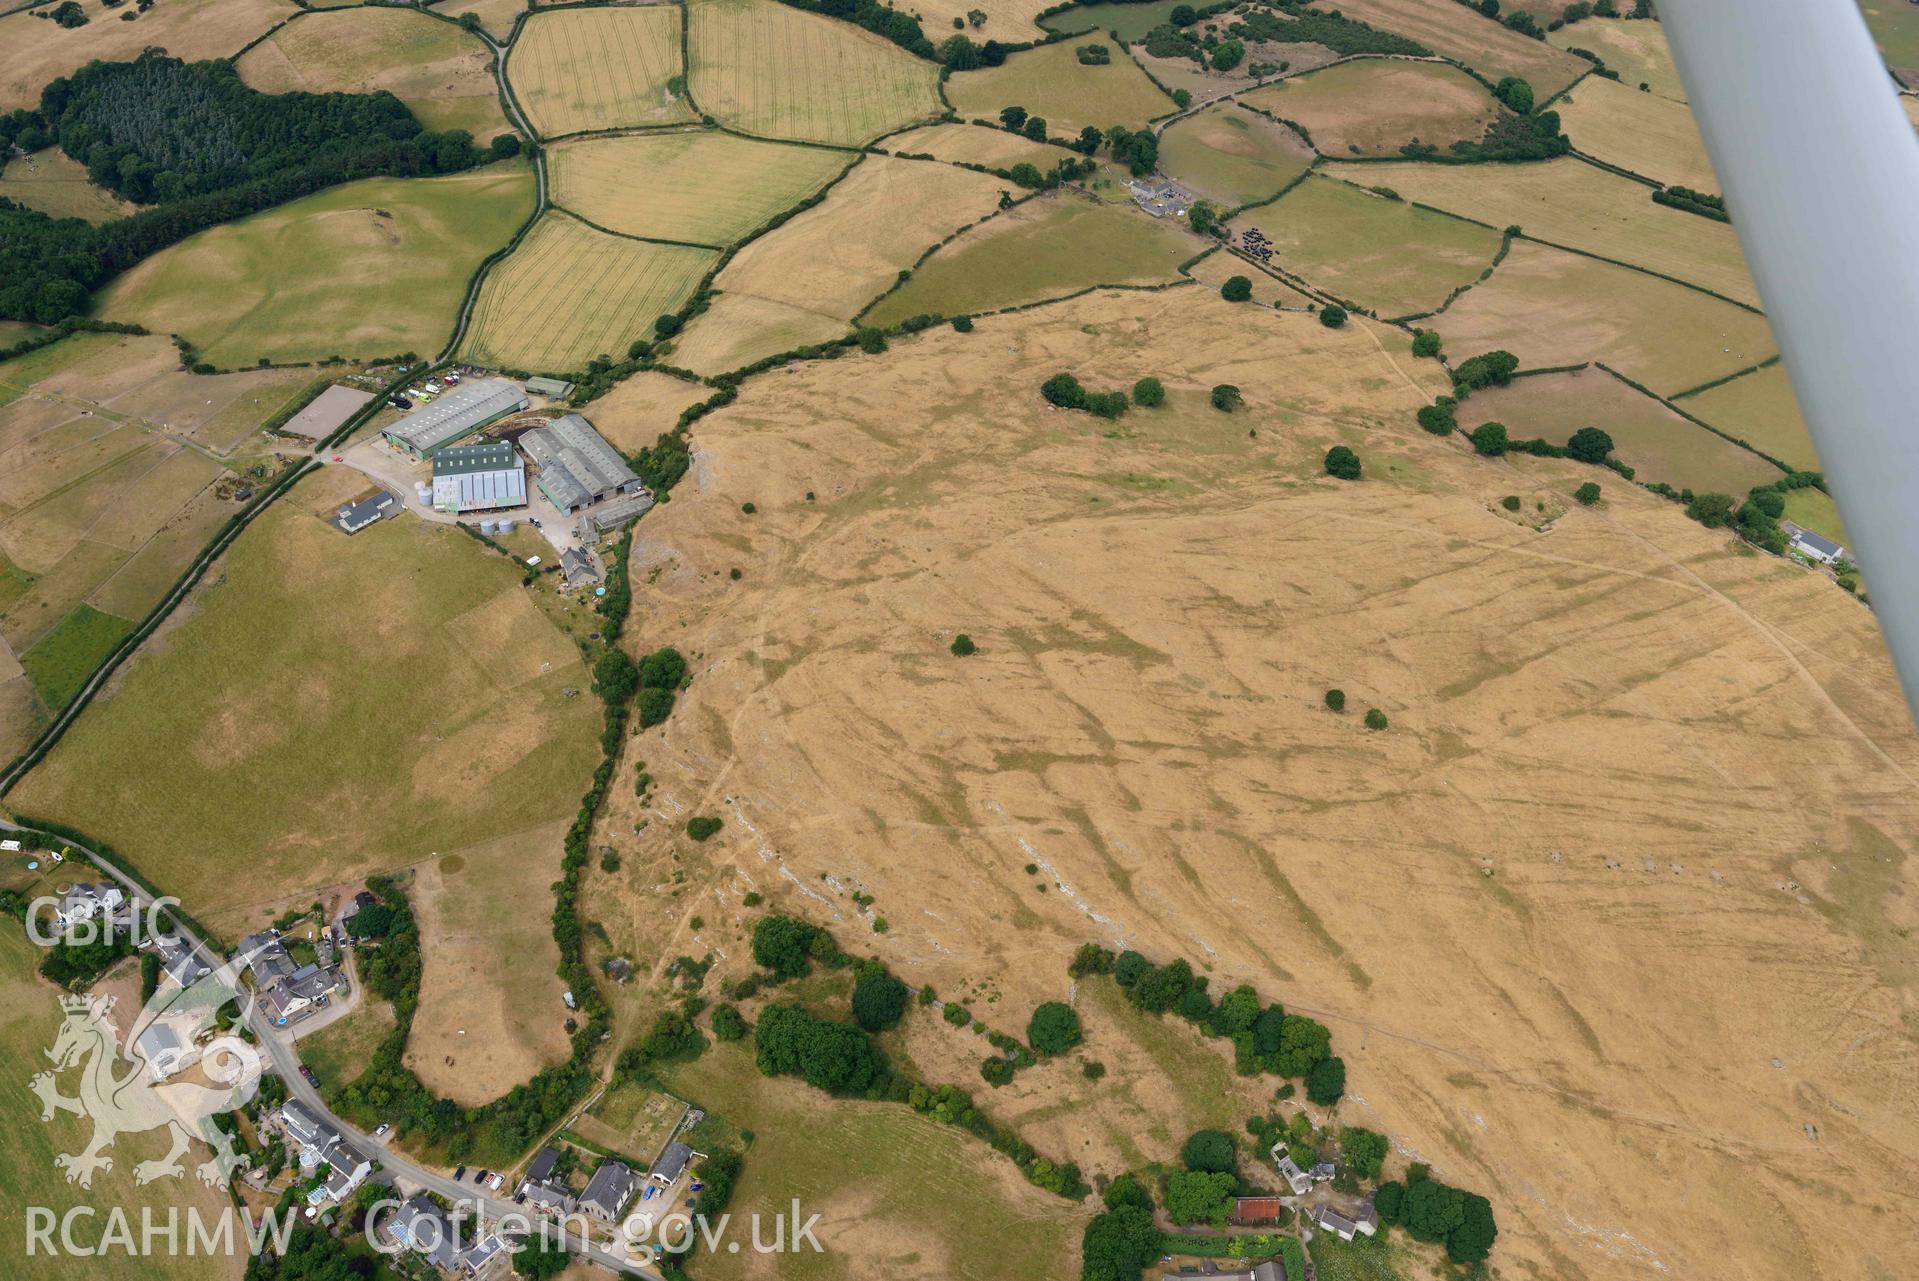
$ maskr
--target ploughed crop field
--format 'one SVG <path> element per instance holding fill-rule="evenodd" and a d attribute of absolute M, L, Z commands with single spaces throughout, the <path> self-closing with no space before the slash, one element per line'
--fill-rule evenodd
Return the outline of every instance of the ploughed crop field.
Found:
<path fill-rule="evenodd" d="M 1259 227 L 1273 245 L 1273 262 L 1323 289 L 1388 317 L 1427 311 L 1440 305 L 1455 288 L 1473 282 L 1493 261 L 1502 239 L 1496 231 L 1314 175 L 1269 206 L 1250 212 L 1239 221 Z"/>
<path fill-rule="evenodd" d="M 1552 367 L 1601 360 L 1663 395 L 1672 395 L 1761 362 L 1777 351 L 1765 317 L 1722 300 L 1645 273 L 1518 239 L 1489 279 L 1473 286 L 1441 314 L 1419 323 L 1440 333 L 1456 359 L 1499 348 L 1512 351 L 1526 368 Z"/>
<path fill-rule="evenodd" d="M 306 14 L 286 24 L 242 57 L 237 65 L 244 82 L 261 92 L 368 92 L 385 89 L 401 99 L 429 130 L 465 129 L 482 143 L 509 128 L 499 102 L 490 52 L 478 37 L 417 10 L 371 6 Z"/>
<path fill-rule="evenodd" d="M 78 217 L 97 224 L 134 213 L 137 208 L 90 181 L 86 167 L 57 148 L 50 147 L 28 155 L 17 155 L 0 166 L 0 196 L 57 218 Z"/>
<path fill-rule="evenodd" d="M 596 758 L 599 715 L 595 700 L 561 693 L 589 683 L 576 647 L 524 593 L 517 567 L 453 529 L 414 520 L 385 521 L 348 538 L 326 519 L 366 484 L 356 472 L 343 468 L 322 470 L 260 516 L 208 575 L 193 596 L 117 675 L 47 758 L 7 799 L 17 810 L 71 824 L 109 843 L 203 919 L 240 916 L 256 903 L 280 901 L 571 814 Z"/>
<path fill-rule="evenodd" d="M 1415 141 L 1446 150 L 1454 141 L 1477 141 L 1500 112 L 1497 104 L 1484 87 L 1467 74 L 1450 65 L 1389 59 L 1358 59 L 1283 80 L 1243 95 L 1243 102 L 1305 127 L 1318 151 L 1335 158 L 1351 155 L 1397 155 L 1402 146 Z"/>
<path fill-rule="evenodd" d="M 1665 184 L 1716 194 L 1721 189 L 1689 107 L 1618 82 L 1592 76 L 1576 87 L 1566 99 L 1555 105 L 1573 147 L 1602 161 Z"/>
<path fill-rule="evenodd" d="M 551 201 L 609 230 L 630 235 L 720 246 L 741 238 L 829 182 L 851 162 L 845 154 L 820 148 L 763 142 L 707 130 L 576 139 L 556 145 L 548 153 Z"/>
<path fill-rule="evenodd" d="M 1173 101 L 1144 74 L 1126 52 L 1101 35 L 1083 40 L 1070 40 L 1011 54 L 1001 66 L 953 73 L 944 85 L 947 98 L 962 118 L 996 120 L 1004 107 L 1016 105 L 1047 121 L 1052 136 L 1074 137 L 1084 126 L 1142 128 L 1148 121 L 1176 110 Z M 1086 65 L 1078 62 L 1077 47 L 1090 42 L 1107 47 L 1110 61 L 1105 65 Z"/>
<path fill-rule="evenodd" d="M 159 46 L 187 62 L 231 56 L 275 25 L 301 12 L 288 0 L 162 0 L 143 12 L 131 7 L 121 12 L 134 13 L 134 21 L 122 21 L 111 11 L 92 5 L 88 24 L 66 29 L 30 10 L 18 9 L 0 18 L 0 113 L 19 108 L 38 108 L 44 85 L 95 60 L 118 61 L 135 59 L 146 47 Z"/>
<path fill-rule="evenodd" d="M 533 125 L 545 137 L 591 130 L 676 123 L 696 118 L 682 94 L 674 94 L 667 83 L 683 74 L 680 51 L 681 9 L 676 5 L 588 8 L 535 14 L 524 23 L 507 59 L 510 86 Z"/>
<path fill-rule="evenodd" d="M 689 7 L 690 84 L 701 109 L 731 128 L 753 135 L 854 146 L 940 113 L 935 65 L 857 27 L 766 0 L 693 0 Z"/>
<path fill-rule="evenodd" d="M 1465 166 L 1408 162 L 1329 165 L 1326 172 L 1365 185 L 1385 185 L 1405 197 L 1496 227 L 1517 225 L 1534 237 L 1685 281 L 1755 307 L 1759 300 L 1731 226 L 1651 202 L 1648 187 L 1568 156 L 1538 164 Z"/>
<path fill-rule="evenodd" d="M 1205 109 L 1168 127 L 1160 137 L 1160 166 L 1169 176 L 1228 209 L 1270 199 L 1305 172 L 1314 159 L 1311 149 L 1292 129 L 1230 103 Z"/>
<path fill-rule="evenodd" d="M 861 319 L 876 325 L 893 324 L 915 315 L 976 313 L 1055 298 L 1100 285 L 1165 283 L 1179 279 L 1177 268 L 1207 246 L 1174 221 L 1143 218 L 1132 208 L 1061 194 L 1027 202 L 950 243 L 920 266 L 905 286 L 883 299 Z M 1102 246 L 1095 256 L 1083 252 L 1089 242 Z"/>
<path fill-rule="evenodd" d="M 476 301 L 464 354 L 475 362 L 523 369 L 565 371 L 578 369 L 603 352 L 621 360 L 633 340 L 652 337 L 655 318 L 679 310 L 718 257 L 716 250 L 640 241 L 599 231 L 563 214 L 548 212 L 516 249 L 488 272 Z"/>
<path fill-rule="evenodd" d="M 485 257 L 508 243 L 534 207 L 534 178 L 528 163 L 516 160 L 461 174 L 415 179 L 378 178 L 343 184 L 245 219 L 211 228 L 156 254 L 117 278 L 99 294 L 98 311 L 106 319 L 137 322 L 158 333 L 179 333 L 200 347 L 203 359 L 222 369 L 250 365 L 262 357 L 286 362 L 440 351 L 451 335 L 472 274 Z"/>

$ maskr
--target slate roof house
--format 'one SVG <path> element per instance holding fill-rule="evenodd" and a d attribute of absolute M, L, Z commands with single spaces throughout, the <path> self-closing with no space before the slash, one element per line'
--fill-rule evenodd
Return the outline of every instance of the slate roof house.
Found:
<path fill-rule="evenodd" d="M 450 1272 L 457 1266 L 459 1256 L 455 1246 L 455 1230 L 438 1206 L 423 1196 L 415 1196 L 401 1205 L 386 1223 L 385 1230 L 394 1241 L 423 1255 L 430 1264 Z"/>
<path fill-rule="evenodd" d="M 621 1210 L 633 1195 L 639 1180 L 632 1170 L 621 1162 L 609 1160 L 603 1163 L 595 1172 L 579 1199 L 579 1208 L 607 1223 L 618 1223 Z"/>
<path fill-rule="evenodd" d="M 662 1186 L 670 1187 L 679 1180 L 693 1161 L 702 1155 L 684 1143 L 674 1142 L 668 1144 L 653 1164 L 648 1173 L 649 1180 Z"/>

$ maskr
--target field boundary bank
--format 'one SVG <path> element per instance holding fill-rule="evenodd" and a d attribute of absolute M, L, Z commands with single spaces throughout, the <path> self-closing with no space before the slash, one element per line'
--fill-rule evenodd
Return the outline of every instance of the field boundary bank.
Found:
<path fill-rule="evenodd" d="M 1653 399 L 1685 420 L 1762 459 L 1788 475 L 1797 474 L 1801 471 L 1751 444 L 1716 427 L 1644 385 L 1601 361 L 1595 360 L 1592 364 L 1626 385 Z M 1819 487 L 1823 490 L 1823 482 Z"/>
<path fill-rule="evenodd" d="M 546 211 L 570 218 L 595 231 L 616 238 L 663 246 L 688 248 L 718 253 L 723 251 L 727 246 L 698 242 L 693 242 L 646 236 L 619 231 L 604 226 L 561 204 L 549 202 Z"/>
<path fill-rule="evenodd" d="M 1763 370 L 1781 362 L 1783 356 L 1776 354 L 1765 360 L 1691 388 L 1673 394 L 1668 398 L 1674 401 L 1693 397 Z"/>

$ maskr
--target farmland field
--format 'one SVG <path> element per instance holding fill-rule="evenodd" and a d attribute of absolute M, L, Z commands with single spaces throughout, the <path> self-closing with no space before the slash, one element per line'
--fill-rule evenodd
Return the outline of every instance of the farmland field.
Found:
<path fill-rule="evenodd" d="M 1590 64 L 1548 44 L 1512 32 L 1496 22 L 1471 13 L 1450 0 L 1317 0 L 1315 9 L 1340 12 L 1346 16 L 1417 41 L 1441 55 L 1460 61 L 1495 82 L 1510 74 L 1527 80 L 1542 103 L 1589 69 Z"/>
<path fill-rule="evenodd" d="M 884 291 L 929 248 L 959 228 L 993 214 L 1005 183 L 994 177 L 935 163 L 869 155 L 836 184 L 825 200 L 744 247 L 715 282 L 722 295 L 708 312 L 694 322 L 673 361 L 700 372 L 719 372 L 790 347 L 844 334 L 855 316 Z"/>
<path fill-rule="evenodd" d="M 1455 287 L 1473 281 L 1491 262 L 1501 243 L 1499 233 L 1399 201 L 1385 199 L 1340 182 L 1314 176 L 1272 205 L 1253 211 L 1242 220 L 1258 226 L 1273 243 L 1273 262 L 1332 294 L 1353 300 L 1386 318 L 1436 308 Z M 1377 167 L 1368 166 L 1358 172 L 1357 181 L 1370 181 L 1365 172 Z"/>
<path fill-rule="evenodd" d="M 85 167 L 54 146 L 32 154 L 16 156 L 0 167 L 0 196 L 57 218 L 78 217 L 96 224 L 134 213 L 137 208 L 90 181 Z"/>
<path fill-rule="evenodd" d="M 1556 105 L 1564 130 L 1576 149 L 1611 164 L 1665 184 L 1682 186 L 1714 194 L 1721 190 L 1689 107 L 1600 77 L 1591 77 L 1574 89 L 1569 98 Z"/>
<path fill-rule="evenodd" d="M 1836 505 L 1831 497 L 1817 488 L 1808 487 L 1787 492 L 1785 518 L 1823 535 L 1849 548 L 1850 540 Z"/>
<path fill-rule="evenodd" d="M 1443 313 L 1420 323 L 1441 333 L 1454 360 L 1500 347 L 1519 355 L 1522 367 L 1537 368 L 1600 360 L 1667 396 L 1766 360 L 1776 351 L 1766 318 L 1716 298 L 1640 272 L 1519 239 L 1489 279 L 1472 287 Z"/>
<path fill-rule="evenodd" d="M 300 11 L 287 0 L 161 0 L 131 22 L 112 20 L 112 15 L 95 6 L 90 23 L 68 30 L 24 10 L 0 18 L 0 112 L 39 105 L 42 88 L 52 79 L 69 75 L 92 60 L 131 60 L 147 47 L 160 46 L 187 62 L 234 55 L 251 40 Z"/>
<path fill-rule="evenodd" d="M 605 228 L 631 235 L 713 245 L 726 245 L 765 224 L 774 215 L 816 191 L 849 164 L 847 155 L 818 148 L 768 143 L 705 130 L 572 140 L 556 145 L 548 153 L 551 201 Z"/>
<path fill-rule="evenodd" d="M 1732 227 L 1651 202 L 1645 185 L 1607 172 L 1569 156 L 1536 164 L 1461 166 L 1416 163 L 1334 164 L 1326 172 L 1364 185 L 1386 184 L 1404 196 L 1498 227 L 1516 224 L 1532 236 L 1694 283 L 1747 304 L 1759 304 Z"/>
<path fill-rule="evenodd" d="M 1187 269 L 1187 275 L 1217 290 L 1232 276 L 1244 276 L 1250 280 L 1253 289 L 1252 300 L 1263 304 L 1299 308 L 1318 305 L 1316 300 L 1300 292 L 1279 279 L 1228 253 L 1213 252 Z"/>
<path fill-rule="evenodd" d="M 558 950 L 545 912 L 502 909 L 502 905 L 540 903 L 559 874 L 566 820 L 560 819 L 441 854 L 417 866 L 409 894 L 420 929 L 422 968 L 419 1011 L 410 1029 L 405 1062 L 432 1091 L 469 1107 L 488 1102 L 552 1064 L 564 1061 L 569 1051 Z M 521 631 L 553 632 L 533 611 L 517 611 L 515 621 Z M 484 662 L 490 653 L 517 652 L 517 645 L 472 645 L 472 657 Z M 564 660 L 559 646 L 547 647 L 554 661 Z M 495 630 L 491 643 L 506 639 Z"/>
<path fill-rule="evenodd" d="M 1031 163 L 1042 170 L 1049 170 L 1062 159 L 1071 158 L 1070 153 L 1056 146 L 1035 142 L 997 127 L 983 127 L 966 124 L 939 124 L 909 131 L 886 138 L 884 148 L 896 154 L 928 154 L 946 162 L 978 164 L 991 168 L 1008 169 L 1019 163 Z"/>
<path fill-rule="evenodd" d="M 303 1062 L 313 1068 L 323 1085 L 329 1087 L 357 1078 L 369 1065 L 378 1046 L 396 1023 L 392 1005 L 385 1001 L 363 994 L 360 1008 L 314 1031 L 298 1035 L 298 1051 Z"/>
<path fill-rule="evenodd" d="M 109 284 L 98 297 L 103 318 L 140 322 L 156 332 L 178 332 L 198 343 L 206 360 L 220 367 L 248 366 L 261 357 L 287 361 L 439 351 L 450 336 L 472 272 L 483 258 L 507 243 L 532 211 L 535 182 L 526 161 L 511 161 L 463 174 L 419 179 L 370 179 L 345 184 L 242 220 L 209 229 L 147 259 Z"/>
<path fill-rule="evenodd" d="M 569 815 L 596 759 L 599 716 L 595 700 L 560 693 L 588 682 L 576 648 L 525 595 L 514 567 L 456 531 L 414 520 L 386 521 L 349 539 L 321 518 L 365 483 L 350 469 L 327 469 L 302 482 L 248 528 L 189 601 L 116 677 L 42 764 L 8 798 L 15 807 L 95 832 L 203 917 L 243 917 L 254 903 L 279 901 Z"/>
<path fill-rule="evenodd" d="M 772 0 L 693 0 L 690 9 L 691 88 L 701 108 L 732 128 L 754 135 L 855 146 L 940 113 L 934 65 L 852 25 L 784 6 Z"/>
<path fill-rule="evenodd" d="M 1227 209 L 1269 199 L 1306 171 L 1313 159 L 1310 147 L 1289 128 L 1232 104 L 1222 104 L 1193 114 L 1168 127 L 1160 137 L 1160 167 L 1169 176 Z"/>
<path fill-rule="evenodd" d="M 912 279 L 863 317 L 870 323 L 883 326 L 922 313 L 960 314 L 982 312 L 1057 297 L 1101 284 L 1151 284 L 1176 280 L 1178 266 L 1205 246 L 1176 222 L 1148 219 L 1130 207 L 1098 203 L 1067 194 L 1030 201 L 950 244 L 917 269 Z M 1098 255 L 1084 252 L 1089 243 L 1101 246 Z"/>
<path fill-rule="evenodd" d="M 528 8 L 527 0 L 448 0 L 431 6 L 433 12 L 459 18 L 470 11 L 478 17 L 483 28 L 497 39 L 504 41 L 512 33 L 517 17 Z"/>
<path fill-rule="evenodd" d="M 679 6 L 663 5 L 591 8 L 535 14 L 524 23 L 507 59 L 510 86 L 533 126 L 545 137 L 609 128 L 676 123 L 695 118 L 683 95 L 672 94 L 667 81 L 681 76 Z"/>
<path fill-rule="evenodd" d="M 1548 34 L 1548 42 L 1559 48 L 1583 47 L 1599 56 L 1608 68 L 1618 72 L 1624 85 L 1636 90 L 1644 83 L 1649 93 L 1681 104 L 1687 100 L 1660 23 L 1654 21 L 1592 18 Z"/>
<path fill-rule="evenodd" d="M 1531 376 L 1474 393 L 1459 405 L 1458 422 L 1463 431 L 1487 421 L 1503 422 L 1513 439 L 1542 438 L 1561 445 L 1580 427 L 1591 425 L 1604 429 L 1615 439 L 1615 456 L 1635 468 L 1638 482 L 1664 482 L 1678 488 L 1743 495 L 1753 486 L 1775 482 L 1784 474 L 1762 458 L 1690 422 L 1603 371 L 1591 368 L 1580 372 Z M 1593 477 L 1609 490 L 1623 482 L 1608 474 L 1595 472 Z"/>
<path fill-rule="evenodd" d="M 1494 100 L 1478 82 L 1450 65 L 1386 59 L 1362 59 L 1339 64 L 1263 87 L 1244 95 L 1241 101 L 1306 127 L 1317 150 L 1335 159 L 1349 154 L 1397 155 L 1402 145 L 1417 141 L 1445 150 L 1455 141 L 1477 141 L 1500 112 Z"/>
<path fill-rule="evenodd" d="M 577 370 L 601 352 L 623 358 L 632 340 L 651 337 L 655 318 L 679 309 L 718 257 L 717 251 L 639 241 L 598 231 L 560 213 L 548 213 L 510 256 L 490 269 L 479 292 L 464 349 L 469 360 L 518 368 L 559 371 Z"/>
<path fill-rule="evenodd" d="M 1139 41 L 1152 28 L 1169 22 L 1172 14 L 1182 0 L 1151 0 L 1147 3 L 1081 4 L 1041 20 L 1039 26 L 1050 32 L 1117 32 L 1121 39 L 1128 42 Z"/>
<path fill-rule="evenodd" d="M 591 415 L 594 428 L 615 447 L 629 454 L 654 443 L 660 433 L 671 430 L 683 409 L 714 394 L 710 387 L 655 371 L 641 371 L 617 384 L 608 394 L 592 402 Z"/>
<path fill-rule="evenodd" d="M 482 143 L 509 128 L 499 102 L 490 51 L 479 38 L 421 12 L 400 8 L 368 7 L 306 14 L 285 25 L 239 60 L 237 67 L 247 85 L 264 92 L 369 92 L 383 88 L 401 99 L 429 130 L 465 129 Z"/>
<path fill-rule="evenodd" d="M 1901 0 L 1859 0 L 1859 6 L 1885 61 L 1903 83 L 1911 85 L 1919 82 L 1919 15 Z"/>
<path fill-rule="evenodd" d="M 1134 128 L 1175 110 L 1173 102 L 1152 83 L 1125 52 L 1103 37 L 1084 41 L 1065 41 L 1013 54 L 1000 67 L 953 73 L 944 84 L 947 98 L 962 117 L 996 120 L 1003 107 L 1016 104 L 1048 122 L 1050 135 L 1071 138 L 1087 125 L 1103 129 L 1116 125 Z M 1079 64 L 1075 50 L 1080 43 L 1104 43 L 1110 50 L 1111 63 L 1101 67 Z"/>
<path fill-rule="evenodd" d="M 1725 433 L 1743 440 L 1800 470 L 1822 470 L 1817 454 L 1783 364 L 1776 363 L 1679 401 L 1682 407 Z"/>
<path fill-rule="evenodd" d="M 15 1207 L 46 1206 L 58 1217 L 77 1207 L 87 1213 L 74 1219 L 74 1244 L 91 1248 L 106 1229 L 109 1213 L 126 1213 L 137 1232 L 143 1210 L 150 1211 L 156 1224 L 165 1224 L 170 1208 L 180 1211 L 180 1251 L 172 1257 L 163 1248 L 146 1258 L 110 1245 L 82 1266 L 97 1281 L 238 1281 L 248 1260 L 243 1243 L 234 1254 L 188 1255 L 185 1246 L 188 1207 L 212 1230 L 228 1201 L 224 1192 L 205 1187 L 188 1169 L 186 1174 L 141 1185 L 135 1179 L 135 1165 L 164 1156 L 168 1145 L 158 1133 L 123 1133 L 110 1150 L 112 1167 L 97 1174 L 89 1190 L 71 1185 L 55 1163 L 56 1154 L 82 1151 L 94 1126 L 90 1119 L 62 1114 L 43 1124 L 41 1101 L 29 1087 L 30 1067 L 44 1067 L 62 1020 L 59 991 L 33 973 L 42 956 L 11 917 L 0 925 L 0 1053 L 11 1067 L 0 1075 L 0 1121 L 10 1138 L 0 1149 L 0 1179 Z M 24 1212 L 0 1215 L 0 1250 L 10 1261 L 6 1272 L 11 1281 L 69 1281 L 75 1274 L 75 1258 L 58 1250 L 29 1252 Z M 63 1092 L 73 1093 L 76 1076 L 70 1072 L 61 1081 Z M 205 1160 L 206 1148 L 195 1146 L 187 1161 Z M 121 1076 L 130 1069 L 123 1063 L 110 1068 Z"/>
<path fill-rule="evenodd" d="M 954 29 L 953 18 L 967 19 L 966 33 L 976 41 L 992 39 L 1007 43 L 1022 42 L 1038 38 L 1043 34 L 1035 20 L 1039 12 L 1051 6 L 1043 0 L 923 0 L 910 11 L 922 17 L 925 33 L 937 43 Z M 969 16 L 976 12 L 986 14 L 984 25 L 972 26 Z"/>
<path fill-rule="evenodd" d="M 894 1270 L 961 1281 L 1000 1281 L 1069 1275 L 1087 1209 L 1030 1187 L 1008 1160 L 958 1129 L 922 1117 L 901 1105 L 829 1100 L 797 1082 L 759 1076 L 748 1048 L 719 1044 L 694 1064 L 662 1073 L 667 1085 L 697 1105 L 756 1136 L 729 1208 L 736 1217 L 782 1211 L 794 1197 L 822 1219 L 816 1231 L 826 1253 L 802 1251 L 781 1255 L 778 1277 L 801 1281 L 845 1277 L 844 1258 L 860 1257 Z M 715 1253 L 702 1258 L 703 1271 L 719 1281 L 771 1276 L 744 1250 L 738 1256 Z M 992 1249 L 982 1249 L 978 1234 L 982 1222 L 992 1223 Z"/>

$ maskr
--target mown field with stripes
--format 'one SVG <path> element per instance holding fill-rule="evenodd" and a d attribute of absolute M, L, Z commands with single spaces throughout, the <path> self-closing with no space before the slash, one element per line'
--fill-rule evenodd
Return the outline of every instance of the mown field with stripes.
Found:
<path fill-rule="evenodd" d="M 546 138 L 584 131 L 671 124 L 695 118 L 683 95 L 673 94 L 668 82 L 681 76 L 680 10 L 674 5 L 577 9 L 535 14 L 525 22 L 508 58 L 508 81 L 534 127 Z"/>

